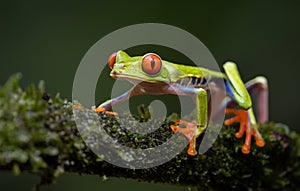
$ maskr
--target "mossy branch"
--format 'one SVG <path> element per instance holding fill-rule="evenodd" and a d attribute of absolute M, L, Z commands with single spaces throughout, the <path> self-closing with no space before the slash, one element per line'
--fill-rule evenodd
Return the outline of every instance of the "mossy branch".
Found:
<path fill-rule="evenodd" d="M 217 190 L 229 189 L 233 190 L 250 189 L 294 189 L 299 186 L 300 168 L 300 135 L 288 129 L 285 125 L 272 123 L 264 124 L 260 129 L 266 142 L 266 146 L 262 148 L 252 147 L 251 153 L 247 155 L 241 153 L 242 140 L 234 138 L 235 127 L 223 127 L 217 140 L 207 153 L 193 157 L 187 156 L 185 150 L 169 162 L 153 168 L 136 170 L 114 166 L 106 162 L 91 152 L 82 139 L 77 130 L 72 111 L 73 104 L 57 96 L 50 98 L 45 92 L 43 83 L 39 84 L 37 89 L 32 85 L 23 90 L 19 87 L 18 82 L 20 75 L 13 75 L 4 86 L 0 87 L 0 170 L 11 170 L 16 174 L 27 171 L 40 175 L 42 184 L 51 183 L 64 172 L 83 173 L 102 176 L 130 178 L 150 182 L 158 182 L 176 185 L 196 187 L 200 190 L 212 189 Z M 173 134 L 168 127 L 169 123 L 167 120 L 156 132 L 141 137 L 124 130 L 116 125 L 112 125 L 113 118 L 99 113 L 100 122 L 112 136 L 117 137 L 119 141 L 125 144 L 130 140 L 132 147 L 156 146 Z M 81 112 L 88 114 L 89 110 L 82 110 Z M 85 115 L 88 121 L 90 115 Z"/>

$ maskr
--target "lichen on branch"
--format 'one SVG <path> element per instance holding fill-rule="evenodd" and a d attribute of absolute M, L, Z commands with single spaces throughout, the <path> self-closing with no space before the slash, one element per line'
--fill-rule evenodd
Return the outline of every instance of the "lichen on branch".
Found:
<path fill-rule="evenodd" d="M 96 155 L 88 148 L 77 130 L 73 114 L 73 103 L 63 99 L 58 95 L 51 97 L 45 92 L 44 82 L 40 83 L 37 88 L 32 84 L 23 91 L 19 86 L 20 74 L 12 76 L 0 89 L 0 170 L 12 170 L 16 175 L 25 171 L 40 175 L 42 184 L 51 183 L 66 171 L 81 174 L 91 174 L 101 176 L 131 178 L 141 181 L 154 182 L 193 187 L 203 190 L 211 189 L 216 190 L 229 189 L 233 190 L 252 189 L 258 190 L 267 189 L 278 189 L 293 190 L 299 186 L 300 170 L 300 136 L 283 124 L 269 123 L 261 125 L 260 130 L 266 142 L 266 146 L 262 148 L 252 146 L 251 154 L 243 155 L 240 150 L 244 140 L 234 138 L 236 127 L 223 127 L 215 143 L 205 154 L 194 157 L 187 156 L 185 149 L 169 162 L 149 169 L 135 169 L 122 168 L 112 165 Z M 119 143 L 136 148 L 143 148 L 154 147 L 164 142 L 168 137 L 172 136 L 172 131 L 168 128 L 171 122 L 166 120 L 164 124 L 152 123 L 160 127 L 155 132 L 142 136 L 131 132 L 122 127 L 118 126 L 114 117 L 99 113 L 99 121 L 103 127 L 112 137 L 117 138 Z M 79 111 L 88 119 L 90 110 L 84 109 Z M 133 123 L 130 119 L 126 120 L 129 125 Z"/>

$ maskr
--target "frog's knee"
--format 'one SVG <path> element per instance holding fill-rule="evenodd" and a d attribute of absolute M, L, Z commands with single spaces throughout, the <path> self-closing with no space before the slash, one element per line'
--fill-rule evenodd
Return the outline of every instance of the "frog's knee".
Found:
<path fill-rule="evenodd" d="M 254 80 L 256 81 L 254 82 L 261 84 L 262 88 L 264 89 L 268 89 L 268 82 L 266 77 L 262 76 L 257 76 Z"/>
<path fill-rule="evenodd" d="M 225 70 L 232 69 L 236 69 L 237 68 L 236 64 L 232 61 L 228 61 L 224 63 L 223 67 Z"/>

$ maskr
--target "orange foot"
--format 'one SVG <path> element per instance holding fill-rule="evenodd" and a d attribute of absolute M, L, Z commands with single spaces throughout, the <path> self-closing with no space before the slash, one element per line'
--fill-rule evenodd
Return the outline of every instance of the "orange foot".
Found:
<path fill-rule="evenodd" d="M 98 112 L 96 113 L 105 112 L 107 114 L 115 116 L 118 115 L 117 112 L 106 111 L 105 108 L 97 108 L 91 111 L 93 111 Z M 73 106 L 73 107 L 77 109 L 83 110 L 86 109 L 76 104 Z"/>
<path fill-rule="evenodd" d="M 228 126 L 229 125 L 233 124 L 235 122 L 240 122 L 240 126 L 239 131 L 234 135 L 238 138 L 241 138 L 244 134 L 246 131 L 246 135 L 245 142 L 242 148 L 242 152 L 245 154 L 246 154 L 250 153 L 251 143 L 251 136 L 255 136 L 254 137 L 256 141 L 256 145 L 260 147 L 263 147 L 265 144 L 264 140 L 262 138 L 259 134 L 251 125 L 249 121 L 249 118 L 247 110 L 240 109 L 240 110 L 226 108 L 226 114 L 235 114 L 236 116 L 232 118 L 225 120 L 224 124 Z"/>
<path fill-rule="evenodd" d="M 189 147 L 187 153 L 192 156 L 193 156 L 197 155 L 196 146 L 196 137 L 195 133 L 197 128 L 197 124 L 195 121 L 191 122 L 187 122 L 183 120 L 175 120 L 174 122 L 178 124 L 181 124 L 185 126 L 185 128 L 181 128 L 180 126 L 176 125 L 172 125 L 170 126 L 173 132 L 177 132 L 182 134 L 186 136 L 188 138 L 189 142 Z"/>
<path fill-rule="evenodd" d="M 98 113 L 105 112 L 107 114 L 114 116 L 118 115 L 118 113 L 116 112 L 108 111 L 104 109 L 106 108 L 99 107 L 94 110 L 94 111 Z"/>

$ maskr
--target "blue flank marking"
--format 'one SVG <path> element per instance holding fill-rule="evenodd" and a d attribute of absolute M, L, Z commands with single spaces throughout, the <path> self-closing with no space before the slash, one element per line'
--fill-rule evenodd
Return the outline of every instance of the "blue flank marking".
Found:
<path fill-rule="evenodd" d="M 226 92 L 232 97 L 234 97 L 233 90 L 233 89 L 229 81 L 227 80 L 225 80 L 225 84 Z"/>

